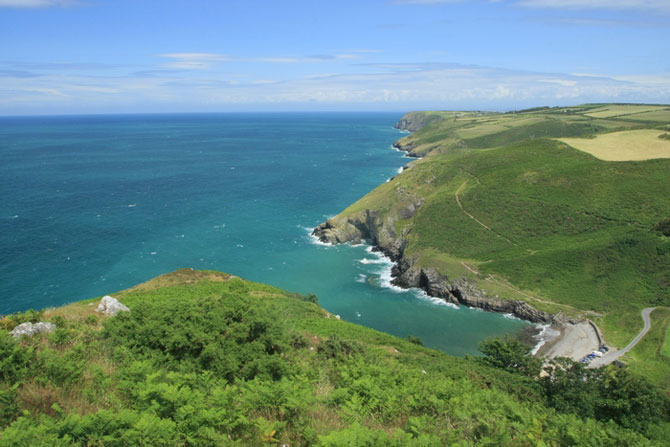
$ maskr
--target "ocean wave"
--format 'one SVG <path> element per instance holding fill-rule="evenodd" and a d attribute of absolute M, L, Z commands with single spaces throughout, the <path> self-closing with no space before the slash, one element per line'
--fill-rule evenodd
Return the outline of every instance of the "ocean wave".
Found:
<path fill-rule="evenodd" d="M 318 237 L 315 236 L 310 233 L 308 237 L 311 244 L 320 246 L 329 247 L 334 247 L 334 244 L 333 244 L 329 242 L 325 242 L 321 241 Z"/>
<path fill-rule="evenodd" d="M 460 308 L 458 305 L 448 302 L 440 298 L 429 296 L 424 290 L 417 288 L 410 289 L 417 298 L 431 303 L 436 305 L 448 307 L 457 310 Z"/>
<path fill-rule="evenodd" d="M 356 282 L 361 283 L 365 283 L 367 280 L 367 276 L 364 274 L 358 274 L 358 275 L 355 280 Z"/>
<path fill-rule="evenodd" d="M 535 327 L 541 328 L 541 331 L 534 337 L 538 342 L 531 351 L 531 355 L 535 355 L 541 348 L 545 344 L 560 335 L 560 331 L 552 328 L 550 324 L 539 324 Z"/>
<path fill-rule="evenodd" d="M 381 258 L 375 259 L 364 258 L 358 260 L 359 263 L 367 265 L 370 264 L 386 264 L 391 261 L 389 259 L 388 261 L 385 259 L 379 259 Z"/>

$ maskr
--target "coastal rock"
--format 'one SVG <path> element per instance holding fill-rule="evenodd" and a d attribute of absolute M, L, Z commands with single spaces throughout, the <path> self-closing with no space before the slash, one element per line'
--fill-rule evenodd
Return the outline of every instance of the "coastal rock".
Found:
<path fill-rule="evenodd" d="M 426 291 L 431 296 L 444 299 L 450 302 L 452 301 L 452 293 L 447 278 L 443 277 L 435 268 L 427 268 L 425 269 L 421 269 L 420 280 L 420 287 Z"/>
<path fill-rule="evenodd" d="M 356 244 L 360 243 L 364 240 L 371 240 L 376 244 L 379 239 L 379 233 L 382 228 L 381 218 L 379 219 L 376 212 L 367 210 L 358 214 L 346 219 L 338 221 L 331 219 L 321 224 L 313 230 L 312 235 L 318 238 L 321 242 L 335 244 L 351 242 Z"/>
<path fill-rule="evenodd" d="M 130 309 L 111 296 L 107 295 L 102 298 L 96 310 L 98 312 L 108 315 L 113 316 L 122 311 L 130 311 Z"/>
<path fill-rule="evenodd" d="M 19 325 L 12 330 L 11 333 L 14 337 L 18 338 L 22 336 L 32 336 L 38 333 L 48 333 L 52 332 L 56 329 L 56 325 L 52 323 L 46 322 L 41 322 L 35 323 L 27 322 Z"/>
<path fill-rule="evenodd" d="M 414 152 L 415 144 L 414 142 L 404 143 L 403 144 L 403 139 L 394 142 L 392 146 L 396 149 L 407 153 L 406 155 L 410 157 L 417 158 L 421 158 L 421 156 Z"/>

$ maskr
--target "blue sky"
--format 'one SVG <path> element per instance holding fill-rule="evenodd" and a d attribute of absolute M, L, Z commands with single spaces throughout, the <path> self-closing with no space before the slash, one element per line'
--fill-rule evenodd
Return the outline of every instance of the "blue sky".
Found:
<path fill-rule="evenodd" d="M 670 0 L 360 0 L 356 1 L 224 0 L 0 0 L 0 115 L 81 113 L 346 110 L 475 109 L 502 110 L 541 105 L 561 105 L 604 101 L 670 103 Z"/>

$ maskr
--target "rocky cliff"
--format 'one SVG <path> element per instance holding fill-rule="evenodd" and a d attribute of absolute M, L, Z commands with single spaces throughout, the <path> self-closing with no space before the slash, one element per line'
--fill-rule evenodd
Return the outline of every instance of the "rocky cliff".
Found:
<path fill-rule="evenodd" d="M 402 151 L 407 152 L 407 156 L 417 158 L 421 158 L 421 156 L 414 151 L 416 146 L 414 142 L 405 142 L 401 139 L 393 143 L 393 147 L 398 150 Z"/>

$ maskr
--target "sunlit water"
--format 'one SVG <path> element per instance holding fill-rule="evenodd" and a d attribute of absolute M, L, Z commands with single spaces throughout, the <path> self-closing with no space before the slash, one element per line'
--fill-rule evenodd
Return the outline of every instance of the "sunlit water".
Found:
<path fill-rule="evenodd" d="M 402 134 L 391 127 L 400 114 L 368 113 L 333 113 L 329 114 L 229 114 L 0 118 L 0 313 L 53 306 L 117 291 L 178 268 L 216 269 L 297 292 L 318 294 L 320 305 L 345 319 L 400 336 L 418 335 L 426 344 L 456 355 L 475 354 L 478 341 L 488 336 L 518 331 L 529 324 L 502 315 L 448 306 L 417 291 L 403 291 L 389 287 L 390 263 L 361 246 L 323 247 L 309 237 L 310 230 L 398 172 L 409 160 L 390 146 Z"/>

